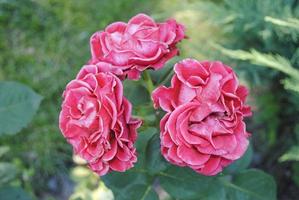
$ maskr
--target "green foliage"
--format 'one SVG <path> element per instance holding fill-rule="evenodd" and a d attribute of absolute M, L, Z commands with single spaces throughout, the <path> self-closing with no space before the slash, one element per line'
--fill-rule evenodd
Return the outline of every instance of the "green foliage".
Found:
<path fill-rule="evenodd" d="M 144 102 L 148 102 L 150 98 L 148 93 L 145 89 L 145 87 L 141 85 L 141 81 L 138 82 L 129 80 L 125 80 L 124 83 L 124 93 L 125 95 L 131 103 L 135 106 L 139 106 L 143 104 Z"/>
<path fill-rule="evenodd" d="M 146 160 L 145 164 L 147 167 L 149 173 L 152 174 L 156 174 L 160 172 L 160 171 L 164 171 L 168 166 L 169 165 L 162 156 L 160 150 L 160 139 L 158 134 L 156 134 L 148 141 L 145 154 L 146 158 Z"/>
<path fill-rule="evenodd" d="M 285 14 L 279 17 L 272 17 L 274 13 L 273 14 L 267 13 L 263 19 L 265 21 L 260 20 L 262 26 L 268 27 L 268 36 L 262 38 L 265 45 L 261 47 L 257 46 L 250 47 L 260 49 L 260 51 L 253 49 L 248 51 L 240 50 L 230 50 L 221 46 L 213 44 L 213 47 L 221 51 L 222 53 L 230 58 L 249 62 L 258 66 L 270 68 L 278 72 L 283 73 L 285 78 L 281 79 L 281 83 L 283 84 L 285 89 L 293 91 L 298 94 L 292 94 L 288 97 L 290 102 L 294 101 L 298 102 L 299 85 L 298 54 L 298 48 L 295 47 L 299 37 L 299 20 L 295 18 L 290 11 L 289 15 Z M 273 115 L 272 120 L 268 117 L 271 116 L 271 110 L 264 109 L 264 115 L 269 115 L 261 121 L 269 122 L 267 123 L 270 124 L 268 131 L 268 138 L 270 139 L 272 146 L 277 141 L 275 131 L 280 127 L 276 115 Z M 299 151 L 298 144 L 295 143 L 291 148 L 278 159 L 280 162 L 289 161 L 299 161 Z M 271 48 L 269 43 L 265 43 L 271 37 Z M 269 51 L 270 53 L 261 53 L 261 51 Z M 259 97 L 260 101 L 263 101 L 264 97 Z M 295 178 L 297 170 L 293 170 Z M 261 106 L 261 108 L 266 108 L 270 106 Z M 281 44 L 280 42 L 280 38 L 283 38 Z M 271 121 L 266 121 L 267 117 Z M 273 41 L 273 39 L 277 39 L 277 41 Z M 281 45 L 278 47 L 274 46 L 276 45 Z M 287 51 L 283 51 L 284 49 L 288 49 Z M 269 25 L 274 27 L 269 28 Z M 293 179 L 296 183 L 296 178 Z M 268 104 L 269 100 L 265 103 Z M 288 115 L 291 116 L 292 112 Z M 275 52 L 275 54 L 271 53 Z"/>
<path fill-rule="evenodd" d="M 10 150 L 8 146 L 0 146 L 0 158 L 1 158 Z"/>
<path fill-rule="evenodd" d="M 297 96 L 286 92 L 276 84 L 280 79 L 287 90 L 298 91 L 298 74 L 299 58 L 297 18 L 299 13 L 298 2 L 291 0 L 265 0 L 261 1 L 251 0 L 195 1 L 164 0 L 160 1 L 130 0 L 73 1 L 67 0 L 0 0 L 0 80 L 17 80 L 30 86 L 44 97 L 40 110 L 29 127 L 21 131 L 17 137 L 4 136 L 0 142 L 11 147 L 9 152 L 6 147 L 0 148 L 0 153 L 7 164 L 12 163 L 10 157 L 17 157 L 13 162 L 17 170 L 15 177 L 19 178 L 17 185 L 25 186 L 27 190 L 33 188 L 36 194 L 48 193 L 48 177 L 67 172 L 71 164 L 71 149 L 62 137 L 57 125 L 62 93 L 66 83 L 75 77 L 76 72 L 90 57 L 88 42 L 90 35 L 113 21 L 126 20 L 137 12 L 151 13 L 156 19 L 174 17 L 186 25 L 190 39 L 180 45 L 181 57 L 172 60 L 160 71 L 150 72 L 155 85 L 169 84 L 173 64 L 178 60 L 185 57 L 224 60 L 227 64 L 239 66 L 236 69 L 241 78 L 245 77 L 252 88 L 258 90 L 258 95 L 252 95 L 256 104 L 255 119 L 250 121 L 248 127 L 254 138 L 260 135 L 262 139 L 258 146 L 267 149 L 261 153 L 254 142 L 255 155 L 252 163 L 256 166 L 271 171 L 277 177 L 274 167 L 279 164 L 271 162 L 281 155 L 277 150 L 289 145 L 280 135 L 292 133 L 293 125 L 298 121 L 296 111 Z M 159 119 L 163 113 L 154 111 L 145 85 L 141 82 L 124 81 L 125 96 L 134 104 L 134 114 L 145 121 L 139 132 L 137 144 L 138 154 L 138 162 L 133 169 L 125 173 L 110 173 L 102 179 L 112 189 L 117 199 L 142 199 L 153 200 L 158 199 L 157 192 L 161 197 L 160 190 L 166 190 L 173 199 L 218 199 L 276 199 L 276 189 L 274 181 L 269 175 L 257 170 L 247 170 L 252 159 L 251 147 L 244 157 L 227 168 L 222 175 L 215 177 L 203 177 L 188 169 L 169 166 L 160 155 L 158 132 Z M 100 189 L 96 175 L 76 176 L 71 173 L 76 185 L 73 199 L 95 199 Z M 0 189 L 0 198 L 14 199 L 20 192 L 18 188 Z M 214 41 L 226 47 L 221 50 L 222 54 L 211 45 L 206 41 Z M 294 181 L 298 173 L 298 168 L 294 167 L 292 171 Z M 4 174 L 0 169 L 0 174 L 14 180 L 7 175 L 15 172 Z M 264 92 L 273 88 L 275 92 Z M 295 103 L 290 105 L 291 97 Z M 279 185 L 284 183 L 278 179 Z M 243 49 L 238 51 L 229 49 Z M 273 148 L 268 147 L 269 142 Z M 25 194 L 21 197 L 29 196 Z"/>
<path fill-rule="evenodd" d="M 280 162 L 289 161 L 299 161 L 299 146 L 292 146 L 286 153 L 282 155 L 279 159 Z"/>
<path fill-rule="evenodd" d="M 158 180 L 164 190 L 172 197 L 176 199 L 192 200 L 199 199 L 208 199 L 212 200 L 217 199 L 230 200 L 228 199 L 265 200 L 276 200 L 276 184 L 272 177 L 261 171 L 253 169 L 241 171 L 232 176 L 204 177 L 187 168 L 183 168 L 171 166 L 165 170 L 158 173 L 154 176 L 151 175 L 147 169 L 141 170 L 132 169 L 124 173 L 113 172 L 103 177 L 104 182 L 114 193 L 116 200 L 129 199 L 158 199 L 154 191 L 155 180 Z"/>
<path fill-rule="evenodd" d="M 299 92 L 299 70 L 295 69 L 290 63 L 290 61 L 285 58 L 278 55 L 264 54 L 259 52 L 255 50 L 252 50 L 249 52 L 241 50 L 230 50 L 214 44 L 213 46 L 218 49 L 224 54 L 234 59 L 237 59 L 245 61 L 249 61 L 253 64 L 274 69 L 283 73 L 291 77 L 286 79 L 285 79 L 281 82 L 283 82 L 286 89 L 292 90 L 298 92 Z"/>
<path fill-rule="evenodd" d="M 195 52 L 202 52 L 204 56 L 197 56 L 205 59 L 220 60 L 233 67 L 237 71 L 240 81 L 251 87 L 249 101 L 253 109 L 253 118 L 249 120 L 248 129 L 252 134 L 254 153 L 253 165 L 270 171 L 275 177 L 279 185 L 279 199 L 287 198 L 292 199 L 298 196 L 293 184 L 285 186 L 290 176 L 285 167 L 290 164 L 295 165 L 295 163 L 280 163 L 279 158 L 286 150 L 298 145 L 298 141 L 294 140 L 295 125 L 298 124 L 298 116 L 299 66 L 299 52 L 298 43 L 299 33 L 298 29 L 299 9 L 299 1 L 291 0 L 265 0 L 261 1 L 251 0 L 225 0 L 221 1 L 191 1 L 188 8 L 177 9 L 176 15 L 183 14 L 190 16 L 189 19 L 200 24 L 200 28 L 190 25 L 191 30 L 189 35 L 192 40 L 193 48 L 184 48 L 184 54 L 193 56 Z M 203 43 L 199 36 L 202 31 L 210 34 Z M 298 174 L 294 167 L 291 175 L 294 179 Z M 205 24 L 209 24 L 207 31 Z M 217 41 L 215 35 L 220 36 Z M 197 31 L 196 35 L 191 31 Z"/>
<path fill-rule="evenodd" d="M 40 104 L 42 97 L 34 92 L 32 89 L 22 84 L 14 82 L 7 82 L 1 81 L 0 84 L 0 136 L 3 136 L 5 134 L 10 134 L 10 135 L 18 133 L 19 131 L 30 123 L 38 108 Z M 27 193 L 20 187 L 3 187 L 9 185 L 12 181 L 16 179 L 18 170 L 16 166 L 12 163 L 8 162 L 0 162 L 0 193 L 1 199 L 6 200 L 27 200 L 31 199 Z M 9 151 L 9 146 L 0 146 L 0 157 L 4 157 Z"/>
<path fill-rule="evenodd" d="M 260 170 L 251 169 L 246 171 L 241 172 L 234 177 L 232 183 L 225 183 L 226 186 L 230 189 L 229 198 L 230 199 L 247 200 L 249 199 L 272 200 L 276 199 L 276 185 L 274 180 L 273 177 L 272 177 L 265 173 Z"/>
<path fill-rule="evenodd" d="M 26 86 L 19 83 L 11 82 L 0 82 L 0 103 L 1 101 L 0 108 L 0 135 L 5 133 L 10 134 L 15 134 L 28 124 L 32 119 L 38 108 L 42 98 L 32 90 Z"/>
<path fill-rule="evenodd" d="M 17 171 L 17 170 L 14 164 L 4 162 L 0 162 L 0 186 L 2 186 L 8 183 L 16 177 Z"/>
<path fill-rule="evenodd" d="M 147 177 L 142 173 L 137 173 L 133 170 L 130 170 L 124 173 L 114 172 L 113 172 L 103 177 L 103 180 L 105 183 L 113 192 L 116 200 L 118 199 L 121 200 L 139 199 L 146 200 L 154 200 L 158 199 L 157 194 L 155 194 L 151 185 L 150 180 L 147 180 Z M 120 179 L 121 177 L 121 181 L 119 181 Z"/>
<path fill-rule="evenodd" d="M 257 106 L 262 109 L 257 112 L 254 113 L 254 117 L 253 119 L 256 126 L 261 127 L 256 130 L 260 133 L 259 137 L 264 139 L 262 141 L 266 141 L 266 145 L 261 145 L 261 147 L 265 149 L 272 145 L 274 145 L 277 141 L 277 134 L 278 128 L 281 122 L 280 123 L 279 113 L 281 110 L 280 103 L 279 105 L 279 100 L 275 94 L 273 92 L 269 91 L 268 92 L 266 88 L 260 91 L 255 95 L 259 97 L 256 103 Z"/>
<path fill-rule="evenodd" d="M 185 167 L 179 167 L 171 165 L 165 162 L 160 153 L 159 138 L 155 128 L 149 128 L 140 133 L 137 141 L 138 161 L 135 167 L 123 173 L 116 172 L 112 172 L 102 177 L 103 182 L 113 191 L 116 200 L 137 199 L 144 199 L 153 200 L 158 199 L 156 192 L 161 190 L 165 190 L 169 194 L 171 198 L 177 199 L 192 200 L 202 199 L 209 200 L 221 199 L 225 200 L 234 199 L 242 199 L 253 200 L 257 199 L 264 200 L 272 200 L 276 199 L 276 186 L 275 182 L 271 176 L 259 170 L 247 169 L 252 157 L 252 148 L 249 147 L 243 158 L 239 160 L 226 169 L 223 174 L 213 177 L 202 176 L 190 169 Z M 156 184 L 159 184 L 162 188 L 158 189 Z"/>
<path fill-rule="evenodd" d="M 254 0 L 242 0 L 238 1 L 230 0 L 225 0 L 223 4 L 222 10 L 218 14 L 218 18 L 215 20 L 220 24 L 225 25 L 225 34 L 236 42 L 231 41 L 230 44 L 234 46 L 235 49 L 239 49 L 258 48 L 264 50 L 268 50 L 277 48 L 276 44 L 282 41 L 286 41 L 282 34 L 277 34 L 275 25 L 269 23 L 265 23 L 265 17 L 270 16 L 273 18 L 289 18 L 296 17 L 292 15 L 294 7 L 291 1 L 287 2 L 280 0 L 275 1 L 269 0 L 258 1 Z M 285 49 L 281 49 L 282 52 Z"/>
<path fill-rule="evenodd" d="M 265 22 L 273 23 L 271 24 L 277 25 L 277 29 L 278 34 L 289 36 L 291 36 L 291 37 L 293 41 L 298 41 L 299 33 L 299 20 L 295 18 L 289 18 L 283 19 L 275 18 L 268 16 L 267 16 L 264 18 Z"/>
<path fill-rule="evenodd" d="M 169 193 L 175 197 L 185 199 L 202 199 L 200 198 L 212 199 L 267 199 L 271 200 L 276 199 L 276 188 L 275 183 L 272 177 L 266 174 L 259 170 L 246 170 L 237 174 L 233 177 L 231 181 L 228 178 L 230 177 L 220 177 L 216 178 L 210 177 L 205 177 L 201 176 L 190 170 L 185 169 L 181 168 L 174 167 L 166 172 L 162 175 L 167 178 L 161 178 L 161 184 Z M 264 192 L 268 190 L 268 193 Z"/>
<path fill-rule="evenodd" d="M 10 134 L 10 135 L 18 133 L 21 129 L 28 125 L 31 121 L 38 108 L 41 101 L 42 97 L 34 92 L 32 89 L 22 84 L 14 82 L 7 82 L 1 81 L 0 84 L 0 135 L 2 138 L 4 134 Z M 9 187 L 10 183 L 16 179 L 18 171 L 16 165 L 10 162 L 0 162 L 0 195 L 1 199 L 6 200 L 29 200 L 32 198 L 20 187 Z M 0 146 L 0 157 L 3 158 L 9 152 L 10 148 L 7 146 Z"/>
<path fill-rule="evenodd" d="M 276 25 L 280 26 L 287 27 L 297 30 L 299 30 L 299 20 L 295 18 L 289 18 L 285 20 L 280 19 L 271 17 L 270 16 L 266 16 L 265 19 L 266 22 L 270 22 Z"/>
<path fill-rule="evenodd" d="M 298 188 L 299 186 L 299 162 L 295 162 L 294 164 L 293 162 L 292 169 L 293 174 L 292 178 L 295 183 L 297 186 Z"/>
<path fill-rule="evenodd" d="M 76 73 L 90 58 L 89 44 L 89 37 L 94 33 L 113 21 L 121 20 L 125 21 L 138 12 L 148 12 L 151 7 L 147 7 L 156 1 L 136 0 L 83 0 L 0 0 L 0 80 L 21 82 L 32 88 L 43 97 L 43 101 L 31 125 L 21 131 L 17 137 L 4 136 L 0 140 L 0 145 L 4 144 L 10 146 L 9 156 L 17 157 L 22 173 L 22 180 L 29 189 L 33 189 L 36 194 L 50 193 L 48 183 L 51 177 L 67 174 L 72 163 L 72 150 L 60 133 L 58 125 L 58 115 L 60 110 L 61 96 L 67 82 L 74 78 Z M 141 94 L 135 100 L 140 102 Z M 27 178 L 25 182 L 23 176 Z"/>
<path fill-rule="evenodd" d="M 211 177 L 207 177 L 201 176 L 196 173 L 190 169 L 185 168 L 181 168 L 172 166 L 165 171 L 160 173 L 160 177 L 159 179 L 162 187 L 173 197 L 180 199 L 200 199 L 204 197 L 217 196 L 225 196 L 224 193 L 223 188 L 221 188 L 219 181 L 215 178 Z M 220 195 L 216 193 L 221 193 Z M 215 197 L 211 199 L 216 199 Z"/>
<path fill-rule="evenodd" d="M 1 200 L 32 200 L 32 199 L 23 189 L 16 187 L 0 187 L 0 194 Z"/>

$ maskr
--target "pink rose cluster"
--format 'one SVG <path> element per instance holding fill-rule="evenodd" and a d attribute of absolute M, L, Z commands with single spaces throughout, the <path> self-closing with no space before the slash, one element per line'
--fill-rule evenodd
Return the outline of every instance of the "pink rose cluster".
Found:
<path fill-rule="evenodd" d="M 137 129 L 141 124 L 141 120 L 132 118 L 132 104 L 123 96 L 123 86 L 121 80 L 126 78 L 133 79 L 138 79 L 141 72 L 149 68 L 155 70 L 163 67 L 166 61 L 178 54 L 178 50 L 175 45 L 184 38 L 184 27 L 172 19 L 168 20 L 164 23 L 157 23 L 148 16 L 143 14 L 138 14 L 130 20 L 127 24 L 123 22 L 117 22 L 110 25 L 103 31 L 100 31 L 93 34 L 90 40 L 91 50 L 91 59 L 82 68 L 75 79 L 68 84 L 63 94 L 63 101 L 59 119 L 59 124 L 62 134 L 73 147 L 74 152 L 87 161 L 90 168 L 101 176 L 112 170 L 122 172 L 132 167 L 137 160 L 137 153 L 134 144 L 137 138 Z"/>
<path fill-rule="evenodd" d="M 176 46 L 185 36 L 184 26 L 171 19 L 161 23 L 157 23 L 146 14 L 138 14 L 127 22 L 115 22 L 105 28 L 105 30 L 94 33 L 90 38 L 91 58 L 81 69 L 74 80 L 68 83 L 63 94 L 62 107 L 59 118 L 59 126 L 63 135 L 72 146 L 75 153 L 87 161 L 89 167 L 101 176 L 111 171 L 123 172 L 133 167 L 137 159 L 137 153 L 134 145 L 137 139 L 137 130 L 142 124 L 142 120 L 132 117 L 132 105 L 124 95 L 122 80 L 127 78 L 135 80 L 139 79 L 142 72 L 148 69 L 157 70 L 163 67 L 168 60 L 177 55 L 179 51 Z M 201 62 L 190 59 L 185 59 L 174 66 L 175 73 L 172 79 L 170 87 L 160 86 L 151 94 L 155 109 L 159 107 L 166 112 L 160 123 L 161 152 L 167 161 L 179 166 L 188 166 L 200 174 L 209 175 L 214 175 L 220 172 L 223 168 L 242 156 L 247 149 L 249 136 L 245 128 L 244 117 L 251 115 L 250 107 L 244 103 L 249 91 L 243 86 L 239 85 L 236 75 L 231 68 L 219 62 Z"/>
<path fill-rule="evenodd" d="M 219 62 L 211 62 L 207 61 L 201 62 L 191 59 L 185 59 L 175 65 L 174 69 L 175 73 L 171 82 L 171 87 L 160 86 L 152 93 L 152 97 L 155 107 L 161 107 L 166 113 L 160 124 L 161 151 L 166 160 L 174 164 L 181 166 L 188 166 L 200 174 L 209 175 L 214 175 L 220 172 L 226 166 L 242 156 L 248 147 L 248 139 L 249 135 L 245 129 L 244 117 L 251 115 L 250 107 L 245 104 L 245 100 L 248 93 L 247 89 L 243 86 L 239 85 L 237 77 L 231 68 Z"/>

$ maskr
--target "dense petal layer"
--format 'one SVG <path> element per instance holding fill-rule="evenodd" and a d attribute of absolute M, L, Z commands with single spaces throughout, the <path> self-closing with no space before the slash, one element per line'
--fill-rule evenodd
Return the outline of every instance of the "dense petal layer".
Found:
<path fill-rule="evenodd" d="M 113 23 L 106 27 L 105 31 L 100 31 L 93 34 L 90 39 L 91 56 L 92 57 L 88 64 L 95 64 L 98 62 L 105 62 L 110 64 L 113 66 L 105 66 L 103 70 L 109 70 L 118 76 L 122 79 L 127 76 L 130 79 L 139 79 L 141 72 L 149 68 L 156 70 L 164 66 L 164 63 L 179 53 L 175 45 L 185 37 L 185 33 L 184 27 L 173 19 L 167 20 L 166 22 L 158 23 L 148 16 L 144 14 L 138 14 L 130 19 L 128 23 L 118 22 Z"/>
<path fill-rule="evenodd" d="M 86 65 L 82 67 L 75 80 L 71 81 L 67 86 L 63 94 L 64 100 L 62 104 L 62 108 L 59 119 L 59 126 L 64 136 L 73 147 L 75 153 L 85 159 L 88 163 L 90 168 L 101 176 L 112 170 L 119 171 L 124 171 L 132 167 L 137 159 L 136 154 L 136 150 L 134 146 L 137 136 L 137 129 L 141 124 L 140 120 L 132 118 L 131 114 L 132 110 L 131 104 L 123 95 L 123 87 L 121 81 L 115 75 L 111 73 L 112 65 L 104 62 L 100 62 L 96 65 Z M 108 28 L 111 29 L 117 28 L 123 24 L 115 24 Z"/>
<path fill-rule="evenodd" d="M 161 107 L 167 113 L 160 122 L 161 151 L 166 160 L 174 164 L 181 166 L 187 166 L 201 174 L 210 176 L 219 173 L 226 166 L 242 156 L 248 147 L 248 139 L 249 135 L 246 131 L 243 117 L 251 115 L 250 108 L 245 102 L 248 92 L 244 86 L 240 86 L 237 77 L 231 68 L 217 61 L 213 62 L 206 61 L 202 62 L 192 59 L 186 59 L 174 65 L 175 74 L 172 79 L 172 83 L 170 87 L 161 86 L 152 92 L 152 98 L 155 108 Z"/>

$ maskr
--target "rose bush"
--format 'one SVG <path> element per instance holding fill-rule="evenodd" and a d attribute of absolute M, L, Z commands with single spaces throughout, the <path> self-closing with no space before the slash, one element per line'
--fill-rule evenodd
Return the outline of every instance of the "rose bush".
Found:
<path fill-rule="evenodd" d="M 131 117 L 132 105 L 123 95 L 123 87 L 121 82 L 115 75 L 110 72 L 111 64 L 101 62 L 96 65 L 86 65 L 81 69 L 76 78 L 67 85 L 63 94 L 64 100 L 62 104 L 62 108 L 59 119 L 59 126 L 64 136 L 73 147 L 74 152 L 86 160 L 91 169 L 100 175 L 105 175 L 109 170 L 120 171 L 124 171 L 132 167 L 137 159 L 136 154 L 136 150 L 134 146 L 137 136 L 136 129 L 141 125 L 141 121 Z"/>
<path fill-rule="evenodd" d="M 218 199 L 222 198 L 239 199 L 258 199 L 275 200 L 276 186 L 273 178 L 260 170 L 254 169 L 247 169 L 252 159 L 252 148 L 248 148 L 250 135 L 246 130 L 244 118 L 251 115 L 251 108 L 245 103 L 248 93 L 247 89 L 240 85 L 234 71 L 229 67 L 218 61 L 206 61 L 200 62 L 193 59 L 185 59 L 175 65 L 170 87 L 161 86 L 154 88 L 160 83 L 169 84 L 169 71 L 165 70 L 149 73 L 145 69 L 160 69 L 168 59 L 178 54 L 177 43 L 185 37 L 184 27 L 173 20 L 168 20 L 163 23 L 156 23 L 150 17 L 140 13 L 127 22 L 118 22 L 111 24 L 103 31 L 99 31 L 92 36 L 90 41 L 92 57 L 77 75 L 76 79 L 70 82 L 66 87 L 63 96 L 62 110 L 60 114 L 60 128 L 64 136 L 73 147 L 74 152 L 86 160 L 90 168 L 101 176 L 101 180 L 113 191 L 114 199 L 120 200 L 137 199 L 149 199 L 153 200 L 164 199 L 165 191 L 170 199 Z M 132 107 L 130 102 L 125 98 L 123 92 L 135 106 L 134 113 L 145 121 L 139 133 L 137 142 L 137 129 L 141 124 L 141 120 L 135 119 L 131 116 Z M 166 113 L 163 117 L 152 106 L 152 102 L 155 108 L 161 107 Z M 141 81 L 129 81 L 124 79 L 138 79 L 142 71 L 143 74 Z M 215 176 L 230 164 L 233 164 L 219 176 Z M 160 123 L 160 135 L 158 129 Z"/>
<path fill-rule="evenodd" d="M 243 86 L 239 85 L 238 79 L 232 69 L 218 61 L 212 62 L 207 61 L 201 62 L 191 59 L 186 59 L 176 64 L 174 68 L 175 74 L 172 79 L 171 87 L 160 86 L 152 93 L 152 97 L 155 108 L 161 107 L 166 113 L 160 123 L 161 152 L 168 161 L 176 165 L 189 167 L 201 174 L 208 175 L 214 175 L 220 172 L 223 168 L 242 156 L 248 147 L 248 139 L 249 135 L 246 131 L 243 119 L 251 114 L 250 107 L 245 104 L 246 97 L 248 93 L 247 89 Z"/>
<path fill-rule="evenodd" d="M 121 69 L 122 75 L 118 74 L 122 79 L 127 76 L 130 79 L 139 79 L 141 72 L 149 68 L 156 70 L 161 68 L 165 63 L 168 60 L 178 54 L 178 50 L 175 45 L 185 37 L 184 29 L 183 25 L 177 23 L 174 19 L 170 19 L 162 23 L 157 23 L 150 17 L 144 14 L 139 14 L 130 19 L 128 23 L 118 22 L 113 23 L 106 27 L 104 31 L 100 31 L 93 34 L 90 40 L 91 52 L 92 57 L 89 63 L 94 64 L 100 61 L 108 62 L 113 65 L 113 68 Z"/>

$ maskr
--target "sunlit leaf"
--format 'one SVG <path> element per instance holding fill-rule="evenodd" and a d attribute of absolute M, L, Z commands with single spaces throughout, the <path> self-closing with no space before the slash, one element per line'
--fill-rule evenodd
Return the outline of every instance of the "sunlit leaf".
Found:
<path fill-rule="evenodd" d="M 14 134 L 18 132 L 28 124 L 32 119 L 40 104 L 42 97 L 34 92 L 33 90 L 22 84 L 14 82 L 0 82 L 0 134 Z"/>
<path fill-rule="evenodd" d="M 13 164 L 4 162 L 0 162 L 0 186 L 3 185 L 4 185 L 13 179 L 14 179 L 17 173 L 17 169 L 16 168 Z"/>
<path fill-rule="evenodd" d="M 10 150 L 9 146 L 0 146 L 0 158 L 3 156 Z"/>
<path fill-rule="evenodd" d="M 293 147 L 280 157 L 279 160 L 280 162 L 289 161 L 299 161 L 299 146 L 293 146 Z"/>

